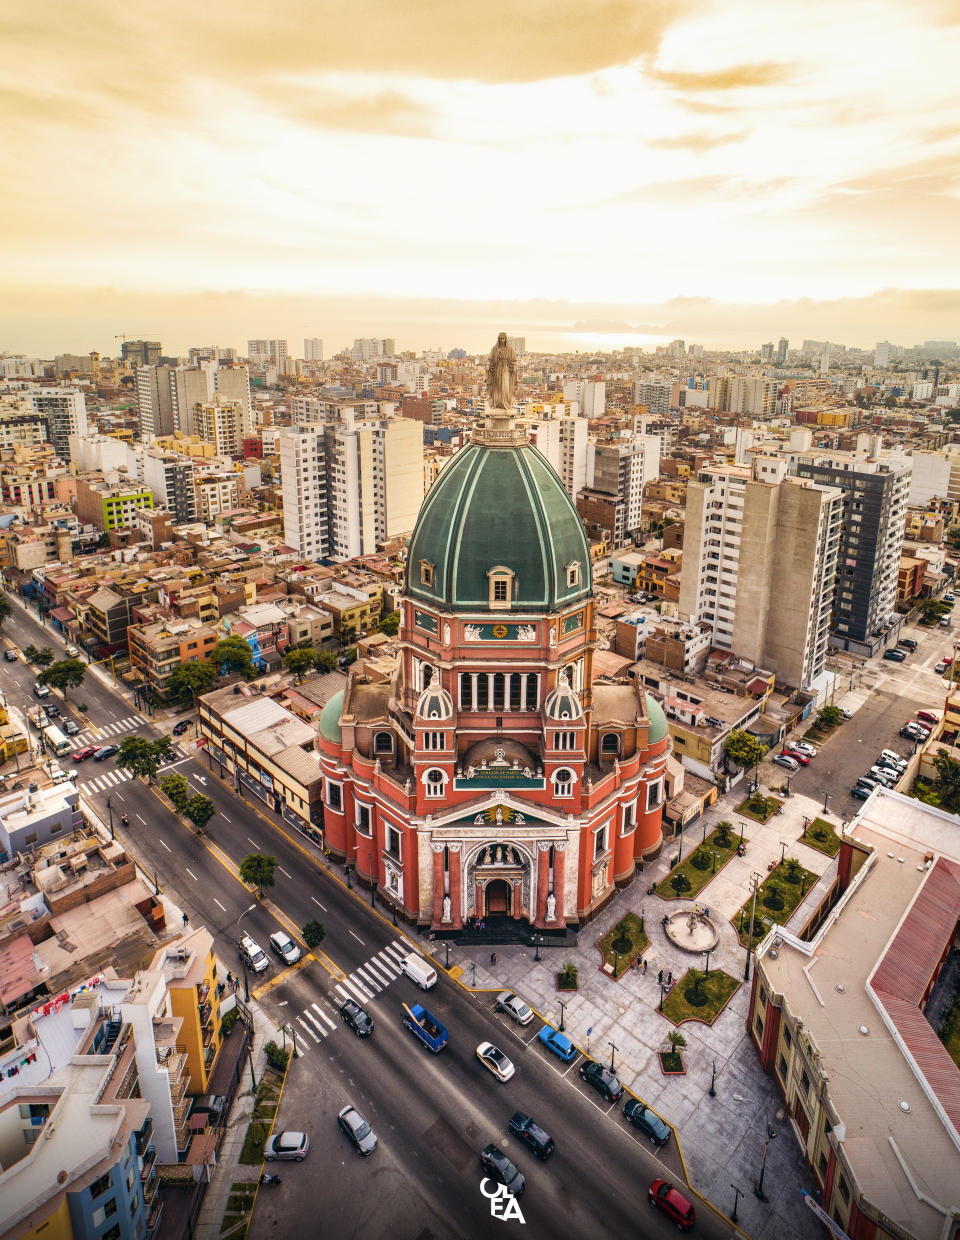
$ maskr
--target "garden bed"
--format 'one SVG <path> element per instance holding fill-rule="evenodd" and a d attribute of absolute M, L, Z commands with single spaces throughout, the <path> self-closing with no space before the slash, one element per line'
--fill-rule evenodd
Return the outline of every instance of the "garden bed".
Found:
<path fill-rule="evenodd" d="M 679 864 L 674 866 L 656 886 L 657 893 L 665 900 L 687 898 L 694 899 L 736 852 L 739 845 L 739 836 L 733 833 L 732 825 L 724 832 L 718 827 Z M 674 880 L 681 876 L 686 881 L 674 887 Z"/>
<path fill-rule="evenodd" d="M 676 1025 L 688 1020 L 696 1020 L 709 1025 L 713 1023 L 738 989 L 740 981 L 719 969 L 715 969 L 706 974 L 701 970 L 689 969 L 663 1000 L 662 1013 Z"/>
<path fill-rule="evenodd" d="M 633 913 L 627 913 L 615 926 L 597 941 L 595 945 L 601 953 L 601 968 L 603 972 L 617 980 L 628 970 L 647 948 L 649 941 L 645 932 L 643 918 Z"/>
<path fill-rule="evenodd" d="M 803 868 L 795 858 L 788 858 L 786 862 L 781 862 L 760 886 L 756 898 L 756 916 L 751 939 L 749 918 L 753 900 L 752 895 L 731 919 L 742 946 L 756 946 L 762 939 L 773 924 L 785 925 L 817 880 L 818 875 Z"/>
<path fill-rule="evenodd" d="M 674 1052 L 667 1052 L 659 1051 L 658 1058 L 662 1073 L 666 1075 L 681 1075 L 685 1074 L 685 1070 L 681 1054 Z"/>
<path fill-rule="evenodd" d="M 764 796 L 759 793 L 753 793 L 736 807 L 736 812 L 752 819 L 760 823 L 765 823 L 775 814 L 782 803 L 780 799 L 772 796 Z"/>
<path fill-rule="evenodd" d="M 821 852 L 830 857 L 836 856 L 840 849 L 842 841 L 831 824 L 824 819 L 816 817 L 807 827 L 799 841 Z"/>

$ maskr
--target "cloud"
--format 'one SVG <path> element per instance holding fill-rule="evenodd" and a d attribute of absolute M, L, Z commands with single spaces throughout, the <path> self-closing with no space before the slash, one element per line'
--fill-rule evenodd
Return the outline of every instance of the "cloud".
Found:
<path fill-rule="evenodd" d="M 704 152 L 722 146 L 742 141 L 749 136 L 749 130 L 744 130 L 723 134 L 695 133 L 647 140 L 647 145 L 656 149 Z"/>
<path fill-rule="evenodd" d="M 425 137 L 432 136 L 436 115 L 432 110 L 401 92 L 389 90 L 361 96 L 327 90 L 314 90 L 299 86 L 272 88 L 266 96 L 266 102 L 300 123 L 320 129 Z"/>
<path fill-rule="evenodd" d="M 653 79 L 670 88 L 681 91 L 698 92 L 718 92 L 784 84 L 796 75 L 796 66 L 779 62 L 760 62 L 734 66 L 721 70 L 698 72 L 651 70 L 650 75 Z"/>
<path fill-rule="evenodd" d="M 794 184 L 793 178 L 770 178 L 758 181 L 721 174 L 712 174 L 643 184 L 600 201 L 594 206 L 612 206 L 637 204 L 664 205 L 678 205 L 691 202 L 714 201 L 737 201 L 748 200 L 755 203 L 773 193 L 779 194 L 788 186 Z"/>

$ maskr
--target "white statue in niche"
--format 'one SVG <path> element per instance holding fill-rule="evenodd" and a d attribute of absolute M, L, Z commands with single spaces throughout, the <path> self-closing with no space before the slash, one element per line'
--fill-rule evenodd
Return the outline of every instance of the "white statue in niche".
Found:
<path fill-rule="evenodd" d="M 552 891 L 547 895 L 546 908 L 546 915 L 547 921 L 552 922 L 556 920 L 556 897 Z"/>
<path fill-rule="evenodd" d="M 474 642 L 483 640 L 480 626 L 475 624 L 469 624 L 464 627 L 464 636 L 465 640 Z"/>
<path fill-rule="evenodd" d="M 442 922 L 447 923 L 451 921 L 452 915 L 452 903 L 449 895 L 444 895 L 442 903 Z"/>
<path fill-rule="evenodd" d="M 443 640 L 444 644 L 449 644 L 451 637 L 451 629 L 449 623 L 444 623 L 443 630 Z"/>

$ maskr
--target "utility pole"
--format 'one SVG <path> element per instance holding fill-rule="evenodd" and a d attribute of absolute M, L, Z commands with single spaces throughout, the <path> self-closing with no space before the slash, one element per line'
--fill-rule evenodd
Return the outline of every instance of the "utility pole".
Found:
<path fill-rule="evenodd" d="M 751 880 L 753 893 L 752 900 L 751 917 L 748 930 L 748 940 L 744 976 L 744 981 L 749 980 L 750 974 L 750 965 L 753 943 L 755 920 L 757 894 L 760 881 L 760 875 L 755 872 L 752 876 Z"/>

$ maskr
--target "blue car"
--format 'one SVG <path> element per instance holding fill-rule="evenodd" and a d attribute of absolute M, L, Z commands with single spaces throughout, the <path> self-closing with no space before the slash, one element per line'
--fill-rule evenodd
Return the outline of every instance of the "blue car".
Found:
<path fill-rule="evenodd" d="M 559 1057 L 566 1063 L 572 1062 L 579 1053 L 577 1047 L 564 1035 L 551 1026 L 545 1025 L 537 1035 L 542 1044 Z"/>

